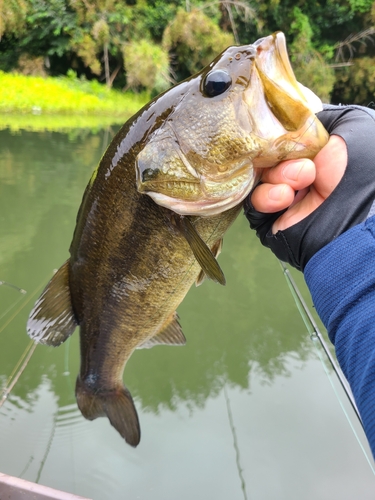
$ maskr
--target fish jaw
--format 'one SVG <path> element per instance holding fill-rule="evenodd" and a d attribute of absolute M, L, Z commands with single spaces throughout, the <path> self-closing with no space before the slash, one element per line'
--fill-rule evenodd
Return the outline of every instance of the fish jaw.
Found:
<path fill-rule="evenodd" d="M 216 182 L 201 178 L 199 184 L 199 197 L 193 195 L 191 200 L 186 195 L 186 190 L 184 198 L 174 197 L 164 193 L 159 189 L 152 190 L 147 193 L 155 203 L 181 215 L 204 216 L 202 217 L 217 215 L 236 206 L 242 202 L 250 192 L 254 184 L 254 170 L 251 163 L 240 175 L 228 177 L 228 179 Z M 189 193 L 194 193 L 192 188 Z M 205 198 L 204 193 L 208 193 Z M 215 198 L 212 193 L 216 193 Z M 197 184 L 198 183 L 194 183 L 194 188 Z M 138 190 L 142 192 L 142 188 Z"/>
<path fill-rule="evenodd" d="M 253 73 L 253 84 L 244 95 L 249 105 L 260 118 L 256 124 L 259 136 L 269 138 L 269 145 L 254 161 L 254 166 L 258 168 L 264 168 L 272 166 L 282 160 L 305 157 L 313 159 L 320 150 L 328 141 L 329 135 L 315 114 L 323 109 L 322 102 L 313 92 L 297 82 L 291 66 L 287 52 L 285 37 L 283 33 L 277 32 L 254 43 L 258 53 L 255 62 Z M 263 90 L 262 96 L 255 90 L 261 86 Z M 253 85 L 257 80 L 259 85 Z M 272 111 L 271 116 L 267 109 Z"/>
<path fill-rule="evenodd" d="M 288 55 L 285 36 L 282 32 L 278 32 L 258 40 L 253 44 L 257 51 L 257 55 L 255 59 L 255 64 L 258 70 L 265 74 L 271 80 L 276 83 L 280 88 L 294 99 L 301 101 L 311 112 L 315 114 L 323 109 L 322 103 L 319 97 L 314 94 L 311 90 L 305 87 L 296 80 Z"/>
<path fill-rule="evenodd" d="M 273 167 L 278 163 L 285 160 L 304 158 L 313 159 L 316 155 L 328 141 L 329 135 L 319 120 L 314 115 L 310 115 L 300 129 L 293 131 L 287 131 L 282 135 L 275 137 L 274 141 L 270 143 L 270 147 L 261 153 L 258 157 L 254 159 L 253 163 L 255 169 Z"/>

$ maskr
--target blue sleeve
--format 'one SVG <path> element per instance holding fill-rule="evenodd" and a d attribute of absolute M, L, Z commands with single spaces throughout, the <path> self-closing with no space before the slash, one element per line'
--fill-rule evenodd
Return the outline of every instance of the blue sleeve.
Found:
<path fill-rule="evenodd" d="M 306 266 L 304 275 L 317 311 L 328 332 L 330 339 L 334 345 L 338 361 L 351 387 L 358 408 L 362 418 L 366 435 L 375 458 L 375 215 L 339 236 L 313 256 Z"/>

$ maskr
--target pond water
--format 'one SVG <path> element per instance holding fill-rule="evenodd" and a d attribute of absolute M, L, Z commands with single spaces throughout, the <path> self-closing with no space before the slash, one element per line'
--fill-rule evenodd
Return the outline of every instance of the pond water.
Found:
<path fill-rule="evenodd" d="M 86 182 L 115 130 L 108 129 L 95 132 L 74 129 L 66 133 L 0 131 L 0 279 L 27 291 L 24 295 L 15 287 L 0 285 L 0 402 L 5 388 L 16 381 L 7 399 L 0 403 L 0 472 L 19 477 L 97 500 L 116 499 L 182 499 L 331 500 L 374 499 L 375 483 L 372 458 L 361 429 L 332 371 L 325 368 L 300 316 L 277 260 L 257 242 L 241 215 L 225 238 L 223 251 L 219 259 L 227 280 L 226 288 L 207 281 L 198 288 L 193 287 L 178 311 L 187 341 L 186 347 L 159 347 L 135 352 L 125 370 L 124 379 L 135 400 L 142 428 L 142 441 L 137 449 L 130 448 L 104 418 L 90 423 L 82 417 L 75 403 L 74 390 L 79 364 L 78 331 L 58 349 L 37 346 L 24 370 L 18 378 L 26 354 L 31 345 L 25 331 L 25 323 L 35 300 L 52 274 L 67 258 L 76 216 Z M 302 277 L 297 275 L 298 285 L 303 288 Z"/>

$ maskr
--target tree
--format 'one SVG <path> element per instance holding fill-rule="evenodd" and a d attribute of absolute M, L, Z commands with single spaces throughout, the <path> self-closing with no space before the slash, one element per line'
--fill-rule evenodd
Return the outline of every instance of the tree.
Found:
<path fill-rule="evenodd" d="M 295 36 L 289 48 L 291 60 L 297 80 L 311 89 L 325 102 L 329 102 L 330 96 L 333 89 L 335 78 L 333 70 L 324 59 L 320 52 L 314 48 L 312 41 L 313 32 L 308 17 L 303 13 L 299 7 L 294 7 L 293 11 L 294 19 L 291 25 L 291 33 Z"/>
<path fill-rule="evenodd" d="M 194 9 L 189 12 L 187 12 L 180 8 L 175 18 L 166 29 L 163 36 L 163 47 L 172 53 L 175 58 L 175 63 L 179 78 L 186 77 L 195 73 L 210 62 L 217 54 L 229 46 L 234 44 L 234 39 L 232 34 L 221 31 L 218 25 L 210 18 L 204 14 L 202 10 Z"/>
<path fill-rule="evenodd" d="M 104 68 L 105 80 L 108 87 L 112 86 L 113 81 L 121 67 L 121 52 L 122 46 L 127 39 L 127 28 L 129 23 L 130 11 L 129 7 L 123 3 L 116 0 L 69 0 L 70 7 L 76 12 L 78 21 L 76 26 L 71 30 L 70 35 L 71 36 L 70 47 L 83 61 L 85 66 L 89 68 L 95 74 L 99 76 L 102 72 L 102 66 L 100 56 L 101 53 L 104 64 Z M 116 63 L 116 66 L 111 75 L 110 67 L 110 54 Z"/>
<path fill-rule="evenodd" d="M 160 93 L 168 88 L 171 82 L 169 75 L 169 60 L 168 53 L 159 46 L 145 39 L 138 41 L 132 41 L 124 45 L 123 49 L 124 65 L 127 77 L 127 85 L 133 89 L 141 87 L 145 88 L 156 94 Z"/>
<path fill-rule="evenodd" d="M 27 0 L 0 0 L 0 41 L 3 36 L 5 32 L 11 34 L 23 32 L 25 28 L 26 22 L 26 15 L 28 8 Z"/>
<path fill-rule="evenodd" d="M 248 44 L 277 30 L 284 31 L 293 67 L 298 78 L 325 99 L 329 99 L 332 90 L 336 100 L 340 94 L 347 96 L 359 95 L 357 71 L 370 81 L 375 52 L 369 30 L 375 31 L 375 4 L 373 0 L 329 0 L 308 2 L 300 0 L 176 0 L 169 2 L 158 0 L 0 0 L 0 69 L 8 71 L 17 68 L 27 73 L 37 60 L 42 72 L 44 62 L 50 63 L 49 74 L 65 74 L 71 67 L 81 76 L 103 80 L 110 86 L 139 88 L 146 87 L 153 92 L 160 91 L 171 79 L 170 74 L 177 80 L 190 76 L 212 60 L 222 50 L 233 43 Z M 365 81 L 360 92 L 363 100 L 372 100 L 371 86 Z M 168 52 L 171 61 L 171 74 L 166 70 Z M 341 69 L 342 63 L 352 65 Z"/>

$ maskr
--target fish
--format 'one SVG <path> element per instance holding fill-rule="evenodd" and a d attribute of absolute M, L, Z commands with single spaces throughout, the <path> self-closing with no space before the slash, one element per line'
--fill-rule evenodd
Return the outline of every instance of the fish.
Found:
<path fill-rule="evenodd" d="M 186 341 L 176 310 L 194 282 L 199 286 L 206 277 L 224 286 L 225 278 L 217 259 L 222 247 L 223 236 L 241 211 L 243 201 L 257 181 L 259 169 L 272 166 L 284 159 L 315 156 L 328 140 L 328 134 L 314 114 L 323 108 L 320 99 L 296 80 L 288 58 L 284 34 L 277 32 L 250 45 L 229 47 L 197 74 L 173 87 L 154 99 L 123 125 L 108 147 L 86 188 L 78 214 L 68 259 L 53 276 L 32 309 L 27 324 L 28 335 L 36 342 L 50 346 L 59 346 L 80 326 L 80 367 L 76 385 L 76 400 L 82 415 L 90 420 L 105 416 L 129 445 L 136 447 L 140 441 L 140 425 L 133 398 L 123 382 L 125 365 L 135 349 L 164 345 L 184 345 Z"/>

